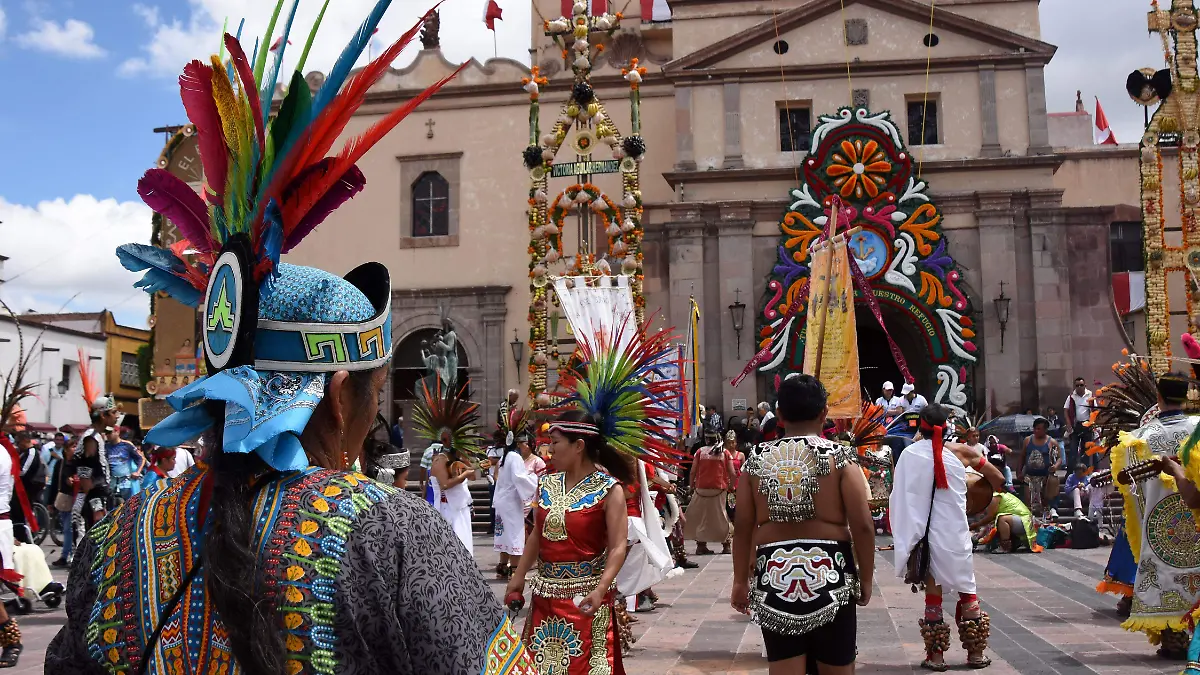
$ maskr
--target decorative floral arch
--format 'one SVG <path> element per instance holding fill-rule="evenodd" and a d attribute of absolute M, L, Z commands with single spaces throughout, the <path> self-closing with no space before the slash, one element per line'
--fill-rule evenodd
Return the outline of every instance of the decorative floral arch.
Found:
<path fill-rule="evenodd" d="M 803 368 L 805 308 L 809 276 L 809 246 L 827 236 L 832 196 L 840 196 L 843 206 L 837 220 L 839 233 L 857 226 L 862 230 L 850 238 L 849 248 L 876 301 L 871 303 L 856 289 L 856 303 L 884 305 L 908 315 L 923 331 L 928 348 L 928 360 L 911 360 L 909 368 L 930 369 L 937 384 L 934 400 L 968 408 L 971 399 L 970 366 L 977 362 L 971 300 L 959 287 L 963 275 L 948 250 L 941 226 L 942 212 L 929 200 L 926 183 L 914 175 L 912 160 L 887 112 L 873 114 L 864 108 L 842 108 L 834 115 L 821 117 L 812 137 L 812 150 L 803 163 L 803 184 L 791 191 L 792 204 L 781 220 L 777 262 L 768 282 L 760 320 L 760 349 L 771 350 L 760 370 L 785 376 Z"/>

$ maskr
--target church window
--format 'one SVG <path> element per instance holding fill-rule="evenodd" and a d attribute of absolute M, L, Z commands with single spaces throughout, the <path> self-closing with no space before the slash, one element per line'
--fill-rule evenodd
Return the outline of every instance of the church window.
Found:
<path fill-rule="evenodd" d="M 807 105 L 801 105 L 789 103 L 782 103 L 778 109 L 779 123 L 780 151 L 787 152 L 809 151 L 811 144 L 811 108 Z"/>
<path fill-rule="evenodd" d="M 437 172 L 425 172 L 419 176 L 412 187 L 412 237 L 444 236 L 449 234 L 449 210 L 450 198 L 448 182 Z"/>
<path fill-rule="evenodd" d="M 1110 245 L 1112 273 L 1131 272 L 1139 272 L 1144 271 L 1142 224 L 1133 222 L 1120 222 L 1110 224 Z"/>
<path fill-rule="evenodd" d="M 921 95 L 907 101 L 908 146 L 934 145 L 939 143 L 940 134 L 938 108 L 938 99 L 933 96 Z"/>

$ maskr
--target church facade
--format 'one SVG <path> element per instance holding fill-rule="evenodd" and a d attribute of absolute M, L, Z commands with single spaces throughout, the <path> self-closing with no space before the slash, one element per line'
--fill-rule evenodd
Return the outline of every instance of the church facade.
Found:
<path fill-rule="evenodd" d="M 819 227 L 826 192 L 840 194 L 865 234 L 851 245 L 877 302 L 855 298 L 863 385 L 874 399 L 883 380 L 903 380 L 886 338 L 894 341 L 921 393 L 980 413 L 1060 406 L 1075 376 L 1104 380 L 1112 361 L 1135 337 L 1113 305 L 1110 277 L 1114 270 L 1113 233 L 1139 221 L 1136 147 L 1056 147 L 1046 106 L 1043 71 L 1056 49 L 1040 39 L 1037 0 L 940 0 L 934 8 L 919 0 L 813 0 L 745 1 L 669 0 L 670 20 L 642 21 L 633 5 L 594 61 L 591 82 L 616 126 L 629 130 L 628 82 L 620 74 L 633 57 L 648 70 L 640 86 L 641 135 L 648 147 L 640 166 L 644 285 L 648 317 L 685 332 L 693 296 L 700 307 L 700 400 L 731 415 L 770 397 L 775 375 L 798 368 L 795 339 L 736 388 L 730 383 L 759 348 L 802 281 L 803 231 Z M 420 350 L 448 318 L 458 335 L 460 371 L 468 375 L 489 423 L 507 389 L 525 390 L 530 287 L 529 176 L 521 154 L 530 143 L 526 65 L 493 58 L 468 68 L 362 160 L 370 185 L 288 256 L 290 261 L 343 272 L 365 257 L 388 263 L 393 275 L 396 357 L 388 398 L 405 408 L 421 369 Z M 542 21 L 562 14 L 560 0 L 536 0 L 529 58 L 549 80 L 540 92 L 543 126 L 549 127 L 574 84 L 561 49 L 548 38 Z M 390 72 L 346 132 L 365 130 L 381 111 L 454 70 L 432 38 L 410 66 Z M 607 194 L 621 195 L 620 174 L 601 174 L 593 180 Z M 564 177 L 548 185 L 551 198 L 572 181 Z M 338 225 L 356 219 L 353 239 Z M 309 74 L 310 87 L 321 84 L 321 73 Z"/>

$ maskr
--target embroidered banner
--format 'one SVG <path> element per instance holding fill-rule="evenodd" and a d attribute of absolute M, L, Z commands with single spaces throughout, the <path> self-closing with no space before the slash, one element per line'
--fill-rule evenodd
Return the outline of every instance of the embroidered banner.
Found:
<path fill-rule="evenodd" d="M 861 404 L 859 363 L 852 277 L 845 238 L 835 238 L 830 246 L 822 246 L 812 252 L 812 274 L 806 326 L 804 372 L 818 377 L 828 392 L 829 417 L 833 419 L 852 419 L 861 415 Z"/>

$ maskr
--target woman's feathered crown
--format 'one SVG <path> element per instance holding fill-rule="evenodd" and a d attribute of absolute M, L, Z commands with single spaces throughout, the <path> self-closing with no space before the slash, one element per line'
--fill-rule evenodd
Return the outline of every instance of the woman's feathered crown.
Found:
<path fill-rule="evenodd" d="M 618 325 L 591 335 L 578 335 L 580 364 L 573 368 L 569 378 L 574 384 L 574 392 L 560 392 L 561 399 L 553 412 L 564 412 L 574 406 L 586 412 L 596 421 L 600 434 L 614 450 L 659 466 L 679 465 L 686 456 L 674 449 L 672 433 L 680 413 L 673 407 L 678 403 L 681 385 L 677 378 L 664 376 L 663 369 L 673 351 L 669 331 L 664 329 L 652 334 L 644 327 L 635 327 L 629 319 Z"/>
<path fill-rule="evenodd" d="M 444 443 L 443 437 L 448 436 L 449 446 L 459 452 L 467 454 L 479 454 L 482 437 L 479 432 L 479 404 L 467 400 L 465 384 L 457 393 L 444 388 L 439 379 L 432 392 L 422 380 L 419 399 L 413 410 L 414 429 L 417 435 L 433 443 Z"/>

